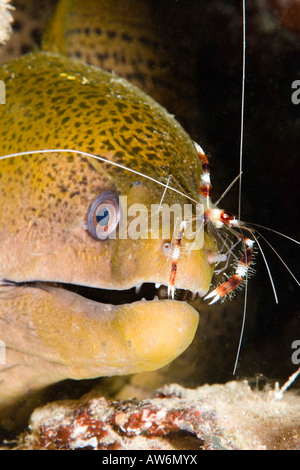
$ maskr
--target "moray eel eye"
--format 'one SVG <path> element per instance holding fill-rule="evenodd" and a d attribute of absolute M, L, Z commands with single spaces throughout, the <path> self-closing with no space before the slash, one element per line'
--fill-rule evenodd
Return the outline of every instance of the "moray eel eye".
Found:
<path fill-rule="evenodd" d="M 89 208 L 87 215 L 87 229 L 91 237 L 97 240 L 104 240 L 111 234 L 115 231 L 119 223 L 120 217 L 120 213 L 119 202 L 118 198 L 116 194 L 110 191 L 105 191 L 93 201 Z"/>

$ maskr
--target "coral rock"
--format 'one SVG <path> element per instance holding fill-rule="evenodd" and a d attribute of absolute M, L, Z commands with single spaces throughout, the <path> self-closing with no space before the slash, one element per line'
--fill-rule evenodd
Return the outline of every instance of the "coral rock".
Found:
<path fill-rule="evenodd" d="M 246 382 L 231 382 L 225 385 L 202 386 L 194 390 L 175 385 L 165 386 L 156 392 L 154 397 L 141 400 L 109 400 L 89 394 L 78 400 L 55 402 L 38 409 L 32 415 L 28 431 L 19 438 L 18 449 L 61 449 L 130 450 L 178 450 L 187 449 L 191 450 L 206 449 L 300 449 L 300 397 L 288 391 L 280 401 L 274 399 L 274 392 L 253 392 Z"/>

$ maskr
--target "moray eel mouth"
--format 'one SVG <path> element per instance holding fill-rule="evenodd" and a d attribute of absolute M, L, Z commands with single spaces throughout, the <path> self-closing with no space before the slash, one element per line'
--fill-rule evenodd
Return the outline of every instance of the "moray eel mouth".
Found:
<path fill-rule="evenodd" d="M 112 290 L 67 284 L 59 284 L 58 287 L 63 288 L 76 293 L 81 296 L 92 300 L 106 304 L 119 305 L 136 302 L 137 301 L 156 301 L 168 298 L 168 287 L 159 283 L 151 283 L 145 282 L 130 289 L 120 290 Z M 185 289 L 177 289 L 175 293 L 175 300 L 179 301 L 194 300 L 198 294 Z"/>
<path fill-rule="evenodd" d="M 128 289 L 119 290 L 98 288 L 81 285 L 65 283 L 33 281 L 29 282 L 21 282 L 17 283 L 9 281 L 4 281 L 2 285 L 8 285 L 13 286 L 38 288 L 47 290 L 47 287 L 59 288 L 76 294 L 86 299 L 103 304 L 117 305 L 130 304 L 139 301 L 156 301 L 168 299 L 168 286 L 158 283 L 145 282 Z M 189 303 L 200 297 L 200 293 L 180 288 L 175 290 L 174 300 L 183 302 L 185 301 Z"/>
<path fill-rule="evenodd" d="M 148 282 L 120 290 L 85 286 L 72 283 L 39 281 L 14 282 L 2 280 L 0 292 L 3 315 L 9 317 L 8 327 L 5 331 L 8 346 L 7 363 L 15 366 L 23 363 L 22 367 L 13 367 L 4 388 L 0 386 L 0 395 L 10 400 L 12 395 L 19 395 L 29 384 L 34 389 L 65 378 L 82 379 L 104 376 L 123 375 L 154 370 L 164 366 L 181 354 L 192 343 L 199 321 L 199 314 L 189 301 L 197 295 L 187 290 L 177 289 L 175 300 L 167 298 L 168 290 L 166 285 Z M 20 349 L 20 336 L 23 343 Z"/>

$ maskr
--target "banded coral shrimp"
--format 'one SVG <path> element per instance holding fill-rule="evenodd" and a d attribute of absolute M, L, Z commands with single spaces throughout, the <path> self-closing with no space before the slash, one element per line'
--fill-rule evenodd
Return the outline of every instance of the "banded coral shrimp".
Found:
<path fill-rule="evenodd" d="M 246 225 L 249 237 L 256 240 L 255 275 L 249 284 L 247 300 L 250 327 L 243 340 L 245 354 L 238 370 L 238 377 L 255 375 L 259 372 L 266 376 L 286 379 L 297 367 L 291 360 L 293 340 L 299 336 L 299 314 L 297 310 L 297 282 L 274 253 L 280 254 L 285 263 L 296 272 L 297 268 L 292 254 L 297 250 L 297 245 L 285 235 L 296 236 L 298 227 L 295 216 L 297 195 L 297 172 L 291 175 L 288 165 L 283 165 L 283 156 L 287 151 L 292 168 L 296 166 L 299 119 L 296 107 L 291 104 L 291 76 L 296 76 L 296 52 L 298 48 L 297 38 L 287 35 L 287 31 L 280 27 L 273 12 L 264 6 L 248 2 L 246 11 L 247 21 L 247 64 L 246 75 L 244 161 L 242 193 L 238 194 L 237 188 L 233 189 L 219 204 L 236 214 L 240 211 L 242 194 L 242 210 L 239 218 L 254 221 L 259 225 Z M 218 33 L 205 44 L 205 51 L 198 61 L 205 65 L 199 74 L 199 90 L 204 117 L 201 123 L 201 136 L 194 136 L 211 156 L 214 201 L 220 199 L 222 191 L 234 178 L 238 170 L 240 112 L 240 75 L 242 59 L 241 52 L 241 2 L 233 2 L 229 5 L 219 2 L 219 12 L 212 14 L 207 7 L 205 19 L 211 16 L 211 22 L 205 31 L 208 37 L 212 23 Z M 231 348 L 227 344 L 233 340 L 226 330 L 232 327 L 228 316 L 237 318 L 233 311 L 239 304 L 239 312 L 243 310 L 242 295 L 235 295 L 233 301 L 224 303 L 224 307 L 216 305 L 210 310 L 203 330 L 218 329 L 219 342 L 223 342 L 223 349 L 209 333 L 204 341 L 212 362 L 203 375 L 211 381 L 231 378 L 220 370 L 225 368 L 221 356 Z M 291 184 L 291 196 L 282 204 L 283 195 L 279 188 Z M 272 116 L 274 110 L 279 108 L 286 117 L 285 124 Z M 208 325 L 213 324 L 216 313 L 224 319 L 223 330 L 218 322 L 214 327 Z M 261 56 L 260 41 L 267 52 Z M 279 69 L 273 65 L 281 61 L 285 64 Z M 282 51 L 289 51 L 283 60 Z M 239 35 L 234 29 L 239 24 Z M 204 377 L 198 372 L 199 382 Z M 275 207 L 275 212 L 266 206 Z M 274 227 L 273 233 L 268 227 Z M 289 220 L 285 217 L 290 214 Z"/>
<path fill-rule="evenodd" d="M 288 241 L 288 234 L 293 238 L 298 230 L 296 201 L 298 192 L 297 171 L 290 175 L 290 168 L 296 168 L 297 146 L 299 131 L 299 110 L 291 103 L 292 83 L 297 73 L 296 56 L 299 46 L 299 40 L 280 25 L 276 16 L 267 6 L 246 2 L 247 30 L 247 65 L 246 74 L 244 162 L 242 193 L 242 210 L 240 218 L 255 221 L 258 225 L 248 225 L 249 232 L 256 229 L 252 236 L 257 237 L 256 250 L 263 249 L 264 256 L 255 256 L 255 277 L 251 281 L 247 301 L 249 312 L 248 323 L 257 315 L 257 326 L 253 327 L 247 343 L 247 333 L 244 339 L 245 355 L 238 376 L 249 376 L 260 372 L 269 377 L 281 377 L 284 381 L 297 367 L 291 360 L 292 351 L 291 346 L 300 331 L 297 292 L 297 284 L 274 252 L 280 254 L 285 263 L 297 271 L 294 255 L 298 246 L 292 240 Z M 195 137 L 211 156 L 213 189 L 215 200 L 235 176 L 239 165 L 237 158 L 235 165 L 233 155 L 239 155 L 239 124 L 241 53 L 236 55 L 236 50 L 241 51 L 242 37 L 236 33 L 235 26 L 241 22 L 241 1 L 225 5 L 219 2 L 219 12 L 214 16 L 207 7 L 207 17 L 211 16 L 211 22 L 204 34 L 209 35 L 210 27 L 213 23 L 218 34 L 205 43 L 206 50 L 198 61 L 205 65 L 199 74 L 199 86 L 204 116 L 200 136 Z M 236 188 L 219 204 L 234 213 L 239 213 L 240 197 Z M 215 376 L 225 378 L 219 368 L 221 351 L 214 362 Z M 242 296 L 236 297 L 230 303 L 231 309 L 237 302 L 242 312 Z M 284 196 L 280 188 L 291 186 L 291 194 Z M 218 349 L 215 342 L 210 351 L 212 358 Z M 278 108 L 285 117 L 284 122 L 278 119 Z M 224 329 L 223 341 L 227 344 L 228 333 Z M 284 166 L 283 161 L 287 153 L 289 164 Z M 206 371 L 206 377 L 210 377 L 210 371 Z M 282 63 L 281 68 L 277 67 L 276 63 Z M 228 65 L 228 57 L 233 54 Z M 215 310 L 222 309 L 215 305 Z M 276 207 L 273 211 L 267 208 Z M 229 123 L 228 116 L 233 119 Z M 208 314 L 213 317 L 212 311 Z"/>
<path fill-rule="evenodd" d="M 298 73 L 296 58 L 300 40 L 282 28 L 273 12 L 252 2 L 246 2 L 246 19 L 247 27 L 245 108 L 244 149 L 241 219 L 269 227 L 292 237 L 297 237 L 298 225 L 297 217 L 298 177 L 296 168 L 297 144 L 299 137 L 299 109 L 291 103 L 291 84 Z M 275 303 L 273 293 L 263 261 L 257 252 L 255 259 L 255 276 L 249 281 L 248 294 L 248 321 L 251 325 L 251 316 L 257 315 L 256 326 L 250 326 L 244 337 L 242 349 L 244 353 L 237 374 L 241 377 L 261 372 L 268 377 L 281 377 L 283 381 L 298 367 L 291 362 L 291 343 L 300 335 L 297 291 L 297 285 L 285 269 L 268 245 L 258 236 L 268 261 L 280 304 Z M 206 113 L 208 120 L 210 107 L 217 111 L 213 118 L 218 120 L 209 124 L 205 140 L 198 140 L 211 156 L 213 190 L 215 200 L 235 176 L 238 170 L 238 161 L 234 164 L 232 155 L 239 155 L 238 139 L 240 118 L 237 103 L 241 93 L 236 88 L 240 81 L 242 58 L 234 55 L 233 49 L 241 50 L 242 36 L 235 37 L 233 24 L 238 14 L 241 21 L 241 2 L 236 2 L 229 13 L 223 9 L 218 18 L 219 23 L 218 37 L 213 39 L 210 51 L 215 53 L 214 59 L 207 61 L 202 71 L 206 78 L 213 79 L 213 85 L 207 86 L 205 79 L 201 79 L 202 97 L 207 104 Z M 274 233 L 256 227 L 268 240 L 297 275 L 297 266 L 295 260 L 297 245 Z M 237 185 L 219 204 L 234 213 L 238 212 L 238 190 Z M 292 193 L 283 195 L 281 188 L 289 186 Z M 229 111 L 235 121 L 228 122 Z M 225 172 L 232 177 L 224 182 Z M 239 296 L 229 303 L 241 302 Z M 228 27 L 222 31 L 220 25 L 226 23 Z M 228 57 L 232 52 L 234 57 L 228 62 Z M 284 119 L 279 119 L 279 110 Z M 218 161 L 218 172 L 214 165 Z M 224 165 L 224 159 L 230 163 Z"/>

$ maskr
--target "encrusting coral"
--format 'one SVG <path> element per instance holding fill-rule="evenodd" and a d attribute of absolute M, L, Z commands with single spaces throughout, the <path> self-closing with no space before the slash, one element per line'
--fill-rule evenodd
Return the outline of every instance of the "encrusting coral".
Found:
<path fill-rule="evenodd" d="M 191 390 L 175 384 L 164 386 L 155 393 L 153 397 L 140 400 L 121 400 L 107 399 L 100 395 L 91 393 L 78 400 L 68 400 L 56 402 L 36 409 L 31 417 L 29 428 L 20 438 L 15 448 L 24 450 L 37 449 L 73 450 L 78 449 L 113 450 L 181 450 L 185 449 L 194 450 L 292 450 L 300 448 L 300 407 L 299 396 L 294 392 L 286 392 L 279 401 L 274 390 L 264 391 L 252 391 L 247 382 L 234 382 L 221 385 L 205 385 Z"/>

